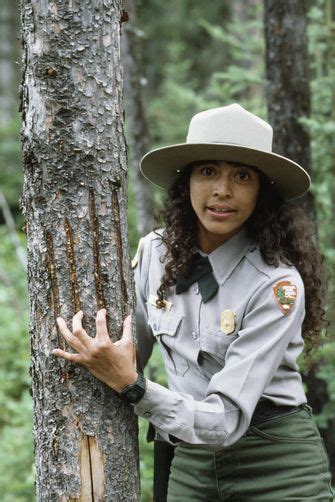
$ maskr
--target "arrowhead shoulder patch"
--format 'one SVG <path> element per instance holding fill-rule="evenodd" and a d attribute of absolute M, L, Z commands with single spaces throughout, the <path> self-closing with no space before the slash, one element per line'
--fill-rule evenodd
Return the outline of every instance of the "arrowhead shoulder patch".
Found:
<path fill-rule="evenodd" d="M 297 296 L 297 286 L 289 281 L 281 281 L 276 284 L 273 288 L 275 299 L 280 309 L 285 316 L 293 309 Z"/>

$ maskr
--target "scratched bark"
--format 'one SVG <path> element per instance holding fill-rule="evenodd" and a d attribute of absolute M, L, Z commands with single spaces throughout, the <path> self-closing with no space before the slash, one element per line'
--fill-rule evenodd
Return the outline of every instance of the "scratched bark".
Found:
<path fill-rule="evenodd" d="M 122 75 L 120 59 L 121 0 L 68 0 L 25 0 L 22 4 L 23 57 L 22 98 L 22 136 L 25 179 L 22 200 L 28 241 L 32 388 L 34 401 L 34 428 L 36 449 L 37 501 L 139 501 L 137 423 L 131 407 L 122 402 L 113 392 L 89 374 L 85 369 L 55 358 L 51 353 L 53 348 L 65 345 L 57 331 L 55 318 L 61 314 L 68 322 L 79 308 L 85 312 L 84 326 L 91 335 L 95 333 L 94 318 L 98 308 L 107 307 L 109 319 L 109 329 L 115 339 L 119 337 L 123 318 L 133 307 L 133 286 L 129 267 L 126 217 L 127 199 L 126 194 L 127 178 L 126 149 L 123 130 Z"/>

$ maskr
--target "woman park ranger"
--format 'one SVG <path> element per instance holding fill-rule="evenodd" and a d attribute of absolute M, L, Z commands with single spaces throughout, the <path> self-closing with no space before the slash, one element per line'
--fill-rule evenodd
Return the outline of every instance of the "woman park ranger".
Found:
<path fill-rule="evenodd" d="M 332 501 L 328 459 L 305 396 L 296 360 L 305 343 L 307 350 L 318 344 L 323 323 L 321 267 L 322 259 L 313 242 L 313 227 L 301 210 L 288 201 L 301 196 L 309 190 L 310 180 L 305 170 L 293 161 L 272 152 L 272 127 L 237 104 L 200 112 L 192 118 L 186 142 L 150 151 L 142 160 L 141 171 L 150 181 L 168 190 L 163 216 L 165 227 L 142 238 L 135 262 L 136 270 L 138 365 L 134 367 L 130 319 L 125 320 L 122 340 L 113 344 L 108 337 L 105 309 L 97 312 L 97 337 L 89 337 L 82 327 L 82 311 L 75 314 L 71 333 L 63 319 L 58 319 L 59 328 L 75 353 L 54 350 L 55 355 L 86 366 L 97 377 L 134 404 L 134 413 L 148 419 L 155 428 L 158 438 L 176 445 L 168 487 L 168 502 L 229 500 L 250 502 L 296 500 Z M 145 367 L 155 341 L 159 342 L 168 376 L 168 388 L 144 378 L 139 369 Z"/>

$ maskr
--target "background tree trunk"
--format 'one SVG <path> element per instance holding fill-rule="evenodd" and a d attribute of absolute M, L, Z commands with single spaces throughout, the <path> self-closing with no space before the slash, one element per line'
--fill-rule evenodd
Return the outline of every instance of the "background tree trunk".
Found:
<path fill-rule="evenodd" d="M 312 172 L 309 135 L 300 122 L 300 118 L 310 116 L 311 104 L 308 59 L 307 28 L 307 5 L 305 1 L 287 2 L 283 0 L 264 0 L 266 55 L 266 73 L 268 81 L 267 91 L 269 120 L 274 130 L 274 151 L 290 158 L 300 164 L 311 174 Z M 316 376 L 318 368 L 312 367 L 303 378 L 308 387 L 307 398 L 316 414 L 320 413 L 323 407 L 329 400 L 326 382 Z M 333 435 L 333 420 L 330 420 L 327 428 L 320 431 L 325 441 L 331 464 L 333 475 L 335 471 L 335 439 Z M 315 214 L 314 199 L 310 191 L 300 202 L 312 219 Z"/>
<path fill-rule="evenodd" d="M 124 62 L 125 74 L 125 102 L 127 129 L 130 148 L 130 159 L 132 168 L 134 175 L 134 191 L 136 204 L 137 226 L 139 235 L 142 236 L 148 233 L 153 229 L 154 221 L 153 213 L 154 209 L 153 198 L 154 186 L 144 178 L 139 169 L 140 160 L 149 149 L 149 136 L 143 90 L 145 80 L 142 74 L 141 41 L 141 37 L 144 33 L 137 27 L 136 6 L 136 0 L 125 0 L 124 6 L 129 16 L 129 22 L 124 26 L 124 30 L 122 36 L 122 58 Z"/>
<path fill-rule="evenodd" d="M 269 120 L 274 130 L 274 139 L 273 150 L 277 153 L 288 157 L 300 164 L 311 174 L 311 162 L 309 134 L 300 122 L 301 117 L 310 117 L 311 103 L 308 62 L 307 27 L 307 8 L 305 0 L 298 0 L 294 2 L 287 2 L 283 0 L 265 0 L 264 8 L 265 22 L 266 60 L 267 96 Z M 312 217 L 314 214 L 314 201 L 310 191 L 301 202 Z"/>
<path fill-rule="evenodd" d="M 139 485 L 137 439 L 137 422 L 131 407 L 120 400 L 113 391 L 90 375 L 86 369 L 55 358 L 51 353 L 53 348 L 65 345 L 56 327 L 56 317 L 60 315 L 69 322 L 76 311 L 84 310 L 84 328 L 91 334 L 95 333 L 94 318 L 98 308 L 107 307 L 110 331 L 114 340 L 119 337 L 123 319 L 133 306 L 133 287 L 129 268 L 126 211 L 127 204 L 126 187 L 127 179 L 126 152 L 123 129 L 122 88 L 122 73 L 120 65 L 120 42 L 121 0 L 96 0 L 63 2 L 59 0 L 25 0 L 22 5 L 23 47 L 22 116 L 22 137 L 25 180 L 22 199 L 28 242 L 32 390 L 34 401 L 34 423 L 38 501 L 139 501 Z"/>

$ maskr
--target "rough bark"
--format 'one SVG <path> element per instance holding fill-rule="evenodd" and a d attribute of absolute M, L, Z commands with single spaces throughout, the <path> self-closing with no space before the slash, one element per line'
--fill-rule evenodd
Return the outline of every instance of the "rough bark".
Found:
<path fill-rule="evenodd" d="M 123 130 L 122 79 L 120 52 L 121 0 L 60 1 L 26 0 L 22 4 L 23 52 L 22 109 L 22 137 L 25 181 L 22 198 L 28 244 L 28 271 L 30 306 L 31 365 L 38 501 L 139 501 L 137 423 L 131 407 L 120 400 L 114 392 L 89 374 L 86 369 L 55 358 L 51 353 L 54 347 L 66 347 L 56 327 L 55 318 L 60 315 L 69 322 L 76 311 L 84 310 L 84 328 L 91 334 L 95 333 L 94 318 L 98 308 L 107 307 L 109 330 L 114 340 L 119 337 L 123 318 L 133 308 L 133 286 L 129 267 L 126 212 L 127 203 L 126 188 L 127 180 L 126 149 Z"/>
<path fill-rule="evenodd" d="M 124 6 L 129 15 L 129 22 L 124 26 L 122 36 L 122 58 L 124 62 L 125 74 L 125 101 L 127 128 L 128 133 L 127 135 L 130 148 L 130 159 L 132 168 L 134 175 L 134 191 L 136 204 L 137 224 L 138 234 L 142 236 L 153 230 L 154 220 L 153 213 L 154 209 L 153 198 L 153 185 L 144 178 L 139 169 L 140 160 L 149 149 L 149 135 L 143 91 L 143 87 L 145 79 L 142 75 L 142 67 L 140 45 L 142 33 L 137 26 L 136 8 L 136 4 L 135 0 L 125 0 Z"/>
<path fill-rule="evenodd" d="M 268 81 L 267 92 L 269 118 L 274 130 L 274 151 L 290 158 L 300 164 L 312 175 L 312 171 L 309 134 L 300 122 L 301 117 L 309 117 L 311 108 L 310 83 L 308 64 L 307 19 L 307 3 L 302 0 L 287 2 L 283 0 L 264 0 L 266 51 L 266 72 Z M 329 398 L 327 394 L 326 382 L 316 376 L 317 368 L 313 368 L 303 377 L 308 389 L 307 398 L 316 413 L 320 413 L 322 408 Z M 330 457 L 333 476 L 335 467 L 333 425 L 329 422 L 328 429 L 320 429 Z M 315 213 L 314 200 L 310 192 L 299 201 L 313 219 Z"/>
<path fill-rule="evenodd" d="M 291 2 L 283 0 L 265 0 L 264 4 L 265 26 L 266 55 L 267 96 L 269 120 L 274 130 L 274 139 L 273 150 L 277 153 L 288 157 L 300 164 L 311 174 L 311 162 L 309 134 L 300 122 L 301 118 L 310 116 L 311 102 L 309 79 L 307 33 L 307 21 L 306 2 L 302 0 Z M 314 214 L 314 202 L 311 192 L 300 201 L 312 217 Z"/>

